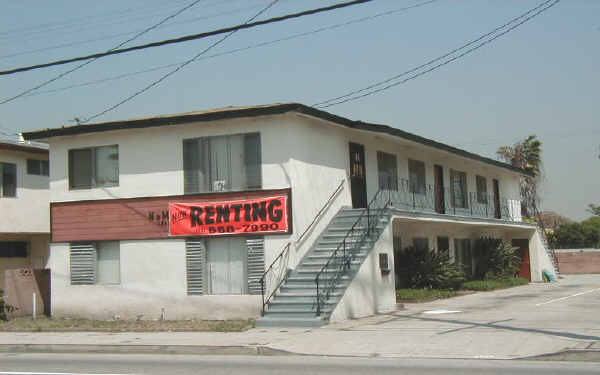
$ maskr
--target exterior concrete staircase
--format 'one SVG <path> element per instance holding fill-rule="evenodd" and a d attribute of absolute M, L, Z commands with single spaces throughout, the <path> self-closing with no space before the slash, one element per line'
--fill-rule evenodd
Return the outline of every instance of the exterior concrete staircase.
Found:
<path fill-rule="evenodd" d="M 547 237 L 543 229 L 539 226 L 536 229 L 543 245 L 546 252 L 548 256 L 551 261 L 556 276 L 558 277 L 559 275 L 559 267 L 556 256 L 553 249 L 549 246 L 549 244 L 547 240 Z"/>
<path fill-rule="evenodd" d="M 365 209 L 342 208 L 331 221 L 310 249 L 299 263 L 295 270 L 291 271 L 286 280 L 269 303 L 264 315 L 254 323 L 258 327 L 317 327 L 327 323 L 328 319 L 360 267 L 389 221 L 390 217 L 388 209 L 369 210 L 368 216 Z M 341 272 L 336 275 L 332 272 L 322 273 L 319 279 L 321 283 L 320 316 L 317 316 L 317 291 L 316 278 L 319 273 L 328 262 L 337 266 Z M 340 250 L 345 240 L 346 258 Z M 326 284 L 328 293 L 323 293 L 324 284 Z M 367 227 L 371 228 L 367 234 Z"/>

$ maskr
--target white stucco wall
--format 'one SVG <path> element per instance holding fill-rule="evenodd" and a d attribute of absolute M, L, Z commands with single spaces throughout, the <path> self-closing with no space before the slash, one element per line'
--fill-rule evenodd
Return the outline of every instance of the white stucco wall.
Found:
<path fill-rule="evenodd" d="M 70 285 L 69 244 L 63 243 L 51 243 L 50 265 L 52 278 L 52 316 L 83 317 L 97 319 L 113 319 L 116 315 L 122 319 L 134 319 L 141 315 L 143 319 L 159 319 L 164 308 L 166 319 L 245 319 L 260 316 L 260 295 L 188 296 L 186 292 L 185 241 L 177 239 L 165 240 L 120 241 L 120 268 L 121 282 L 117 285 Z"/>
<path fill-rule="evenodd" d="M 529 243 L 531 276 L 533 282 L 543 282 L 543 277 L 542 273 L 545 269 L 556 277 L 551 259 L 545 248 L 539 231 L 536 231 L 531 235 Z"/>
<path fill-rule="evenodd" d="M 331 322 L 357 318 L 390 311 L 395 310 L 396 305 L 393 248 L 392 241 L 392 225 L 388 224 L 363 263 L 338 304 L 334 309 L 330 317 Z M 381 272 L 379 262 L 379 253 L 387 254 L 390 272 L 386 274 Z"/>
<path fill-rule="evenodd" d="M 17 186 L 16 197 L 0 197 L 0 233 L 50 233 L 49 208 L 49 179 L 47 176 L 27 175 L 27 159 L 48 160 L 48 154 L 27 153 L 27 152 L 0 149 L 0 162 L 16 164 L 17 174 Z"/>

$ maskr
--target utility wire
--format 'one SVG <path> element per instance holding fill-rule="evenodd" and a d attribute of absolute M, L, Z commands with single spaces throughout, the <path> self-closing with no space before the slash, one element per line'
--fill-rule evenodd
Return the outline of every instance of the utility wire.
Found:
<path fill-rule="evenodd" d="M 228 33 L 234 31 L 252 28 L 266 24 L 275 23 L 287 20 L 329 11 L 373 1 L 374 0 L 354 0 L 352 1 L 344 2 L 325 7 L 308 10 L 255 22 L 248 23 L 202 33 L 166 40 L 120 49 L 84 56 L 35 65 L 8 70 L 0 71 L 0 75 L 8 75 L 53 66 L 66 64 L 78 61 L 87 60 L 139 50 L 201 39 L 211 36 Z"/>
<path fill-rule="evenodd" d="M 160 83 L 186 66 L 193 62 L 202 55 L 221 43 L 241 29 L 240 27 L 239 29 L 232 30 L 220 39 L 213 43 L 190 59 L 181 64 L 176 68 L 167 73 L 147 86 L 108 108 L 89 117 L 80 122 L 82 123 L 86 123 L 111 111 L 147 91 Z M 276 4 L 280 0 L 274 0 L 245 22 L 243 25 L 247 25 L 259 16 Z"/>
<path fill-rule="evenodd" d="M 198 59 L 195 61 L 205 60 L 213 58 L 237 53 L 256 48 L 264 47 L 278 43 L 327 31 L 354 24 L 376 19 L 380 17 L 389 16 L 394 14 L 440 1 L 441 0 L 428 0 L 423 2 L 412 5 L 383 12 L 372 15 L 354 19 L 345 22 L 322 27 L 305 32 L 289 35 L 288 36 L 243 47 L 233 49 L 210 55 Z M 121 74 L 91 81 L 83 82 L 54 89 L 29 93 L 24 97 L 46 94 L 68 90 L 74 88 L 89 86 L 151 72 L 177 66 L 185 62 L 181 62 L 157 66 L 150 68 Z"/>
<path fill-rule="evenodd" d="M 195 0 L 195 1 L 178 10 L 178 11 L 164 18 L 157 23 L 139 32 L 130 38 L 120 43 L 116 46 L 107 51 L 113 51 L 149 32 L 155 29 L 169 20 L 170 20 L 204 0 Z M 94 58 L 83 63 L 54 77 L 39 84 L 16 95 L 2 101 L 0 101 L 0 105 L 4 104 L 23 96 L 49 84 L 97 60 L 99 58 Z"/>
<path fill-rule="evenodd" d="M 136 33 L 136 31 L 129 31 L 120 33 L 100 36 L 93 38 L 48 46 L 41 48 L 34 49 L 11 53 L 6 55 L 0 55 L 0 58 L 11 58 L 24 55 L 37 53 L 52 50 L 59 49 L 92 43 L 95 42 L 112 39 L 119 37 L 128 36 Z M 199 21 L 242 12 L 261 7 L 254 5 L 249 7 L 238 8 L 231 10 L 186 19 L 179 22 L 174 22 L 168 25 L 161 26 L 159 29 L 175 27 L 184 24 L 193 23 Z"/>
<path fill-rule="evenodd" d="M 517 17 L 487 33 L 445 54 L 418 66 L 387 79 L 353 91 L 343 95 L 313 104 L 312 106 L 316 108 L 325 108 L 360 99 L 388 89 L 407 82 L 439 68 L 463 57 L 504 35 L 552 7 L 557 4 L 561 0 L 547 0 Z M 360 95 L 355 95 L 393 81 L 399 78 L 418 71 L 425 67 L 442 60 L 482 40 L 482 42 L 460 54 L 455 56 L 432 67 L 401 80 Z M 516 22 L 516 24 L 489 39 L 483 40 Z"/>

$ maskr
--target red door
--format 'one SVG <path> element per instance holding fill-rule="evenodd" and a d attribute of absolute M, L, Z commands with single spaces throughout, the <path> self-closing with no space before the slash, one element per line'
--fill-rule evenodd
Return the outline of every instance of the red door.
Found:
<path fill-rule="evenodd" d="M 519 248 L 520 253 L 522 262 L 521 263 L 521 268 L 519 272 L 519 276 L 528 280 L 531 281 L 530 257 L 529 250 L 529 240 L 525 239 L 512 239 L 512 245 Z"/>

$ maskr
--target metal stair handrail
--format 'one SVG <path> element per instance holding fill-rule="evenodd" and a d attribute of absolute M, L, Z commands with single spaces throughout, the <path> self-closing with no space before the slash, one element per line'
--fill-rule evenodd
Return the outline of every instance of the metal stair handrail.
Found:
<path fill-rule="evenodd" d="M 390 195 L 388 190 L 379 189 L 366 208 L 359 216 L 353 224 L 326 263 L 321 269 L 315 278 L 316 290 L 316 316 L 321 316 L 322 306 L 329 297 L 340 279 L 348 268 L 349 268 L 354 257 L 354 249 L 347 247 L 361 245 L 365 239 L 377 225 L 384 211 L 390 203 Z M 327 275 L 333 273 L 332 277 L 327 280 L 319 281 L 323 274 Z M 366 229 L 359 229 L 359 225 L 366 217 Z M 379 214 L 375 218 L 371 218 L 371 210 L 376 209 Z M 375 207 L 377 203 L 380 199 L 385 199 L 383 206 L 379 207 Z M 357 232 L 359 239 L 348 241 L 349 237 L 354 236 Z M 341 262 L 338 260 L 341 253 Z M 330 266 L 333 270 L 329 271 Z M 387 197 L 383 196 L 387 193 Z"/>
<path fill-rule="evenodd" d="M 289 258 L 289 252 L 292 242 L 288 242 L 282 249 L 279 254 L 265 271 L 259 281 L 261 285 L 262 305 L 262 316 L 264 316 L 266 307 L 272 298 L 287 279 L 287 265 Z M 309 225 L 305 230 L 294 243 L 299 243 L 301 240 L 315 224 L 319 218 L 341 190 L 346 180 L 342 179 L 340 183 L 325 203 L 317 213 Z M 284 274 L 280 276 L 276 286 L 275 286 L 266 299 L 265 296 L 265 282 L 268 275 L 275 269 L 275 264 L 280 261 L 286 264 L 281 264 L 276 268 L 281 271 L 285 265 Z"/>
<path fill-rule="evenodd" d="M 287 279 L 287 262 L 289 258 L 289 251 L 291 246 L 291 242 L 288 242 L 282 249 L 278 256 L 274 260 L 264 273 L 259 281 L 261 285 L 262 305 L 262 315 L 264 317 L 265 309 L 271 299 L 275 294 L 280 287 Z M 279 275 L 279 279 L 278 283 L 275 288 L 274 287 L 267 298 L 265 298 L 265 281 L 268 274 L 269 276 L 271 271 L 275 270 L 275 264 L 281 260 L 281 264 L 276 268 L 280 270 L 279 274 L 283 271 L 283 275 Z"/>

